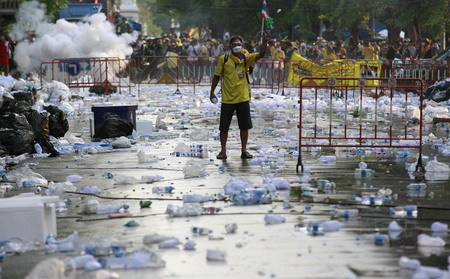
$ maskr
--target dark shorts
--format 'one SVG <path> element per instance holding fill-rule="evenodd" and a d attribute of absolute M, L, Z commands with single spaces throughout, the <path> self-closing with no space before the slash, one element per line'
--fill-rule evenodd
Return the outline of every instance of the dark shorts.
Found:
<path fill-rule="evenodd" d="M 252 123 L 251 119 L 249 101 L 235 104 L 221 104 L 221 110 L 219 130 L 222 132 L 228 132 L 232 119 L 234 112 L 236 111 L 238 121 L 239 129 L 243 130 L 247 130 L 252 128 Z"/>

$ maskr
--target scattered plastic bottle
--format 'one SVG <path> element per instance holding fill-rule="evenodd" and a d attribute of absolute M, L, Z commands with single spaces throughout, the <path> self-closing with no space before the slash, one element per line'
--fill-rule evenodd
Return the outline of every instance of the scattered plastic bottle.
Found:
<path fill-rule="evenodd" d="M 258 188 L 248 188 L 233 194 L 231 197 L 231 202 L 238 205 L 245 205 L 264 204 L 271 203 L 272 201 L 272 195 L 268 194 L 266 189 Z"/>
<path fill-rule="evenodd" d="M 324 235 L 323 227 L 322 226 L 320 222 L 309 222 L 307 229 L 307 230 L 310 235 L 317 236 Z"/>
<path fill-rule="evenodd" d="M 195 250 L 196 244 L 197 243 L 193 240 L 188 240 L 184 245 L 184 249 L 187 250 Z"/>
<path fill-rule="evenodd" d="M 113 269 L 133 269 L 151 267 L 161 267 L 165 266 L 165 261 L 162 260 L 159 255 L 153 252 L 143 252 L 139 251 L 134 253 L 128 257 L 113 257 L 105 259 L 106 268 Z"/>
<path fill-rule="evenodd" d="M 183 195 L 183 202 L 186 203 L 194 203 L 207 202 L 211 200 L 212 200 L 212 196 L 208 195 L 194 194 L 185 194 L 187 195 Z"/>
<path fill-rule="evenodd" d="M 34 146 L 36 153 L 40 155 L 43 153 L 43 150 L 40 144 L 39 143 L 35 143 Z"/>
<path fill-rule="evenodd" d="M 211 234 L 213 231 L 207 228 L 199 227 L 193 227 L 192 226 L 191 231 L 194 235 L 198 235 L 205 236 Z"/>
<path fill-rule="evenodd" d="M 375 234 L 374 237 L 374 242 L 375 246 L 382 246 L 387 242 L 389 241 L 389 236 L 384 234 Z"/>
<path fill-rule="evenodd" d="M 411 184 L 407 185 L 407 189 L 409 190 L 418 191 L 423 191 L 427 189 L 427 185 L 424 183 L 409 183 Z"/>
<path fill-rule="evenodd" d="M 172 186 L 165 186 L 163 187 L 155 186 L 153 187 L 152 188 L 152 192 L 155 193 L 165 193 L 172 194 L 172 193 L 175 188 Z"/>
<path fill-rule="evenodd" d="M 203 213 L 203 208 L 198 204 L 192 203 L 194 204 L 186 204 L 182 206 L 177 206 L 170 204 L 167 206 L 166 213 L 171 217 L 184 217 L 195 216 L 199 216 Z"/>
<path fill-rule="evenodd" d="M 287 220 L 286 219 L 284 216 L 277 214 L 266 214 L 264 218 L 265 223 L 268 224 L 278 224 L 283 223 Z"/>
<path fill-rule="evenodd" d="M 225 261 L 226 259 L 226 251 L 221 250 L 217 250 L 209 249 L 208 248 L 206 257 L 208 261 Z"/>
<path fill-rule="evenodd" d="M 323 163 L 336 163 L 336 156 L 332 155 L 328 155 L 330 156 L 321 156 L 318 158 L 318 162 Z"/>
<path fill-rule="evenodd" d="M 330 211 L 330 215 L 333 217 L 348 219 L 358 217 L 359 213 L 358 209 L 338 209 Z"/>
<path fill-rule="evenodd" d="M 159 249 L 168 249 L 177 247 L 180 243 L 180 242 L 178 238 L 172 238 L 168 239 L 159 243 L 158 246 Z"/>
<path fill-rule="evenodd" d="M 97 205 L 96 208 L 96 214 L 103 214 L 118 213 L 122 213 L 130 207 L 127 205 Z"/>
<path fill-rule="evenodd" d="M 226 231 L 228 234 L 232 234 L 236 233 L 237 229 L 237 224 L 235 223 L 229 223 L 231 224 L 226 224 L 225 227 Z"/>
<path fill-rule="evenodd" d="M 433 222 L 431 226 L 431 230 L 434 232 L 447 232 L 448 230 L 448 224 L 446 224 L 439 222 Z"/>
<path fill-rule="evenodd" d="M 441 237 L 435 237 L 429 236 L 425 234 L 420 234 L 417 238 L 417 244 L 420 246 L 426 246 L 439 247 L 443 247 L 447 244 L 446 243 Z"/>

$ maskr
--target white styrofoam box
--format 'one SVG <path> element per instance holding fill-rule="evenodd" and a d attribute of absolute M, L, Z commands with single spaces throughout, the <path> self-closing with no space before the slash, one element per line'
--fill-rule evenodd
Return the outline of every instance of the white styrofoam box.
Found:
<path fill-rule="evenodd" d="M 12 238 L 18 238 L 24 241 L 33 241 L 39 243 L 42 248 L 48 235 L 57 235 L 55 203 L 61 200 L 58 196 L 48 196 L 24 195 L 0 199 L 0 241 L 6 241 Z"/>
<path fill-rule="evenodd" d="M 151 134 L 153 131 L 153 125 L 152 121 L 144 120 L 136 120 L 136 131 L 138 134 L 145 135 Z"/>

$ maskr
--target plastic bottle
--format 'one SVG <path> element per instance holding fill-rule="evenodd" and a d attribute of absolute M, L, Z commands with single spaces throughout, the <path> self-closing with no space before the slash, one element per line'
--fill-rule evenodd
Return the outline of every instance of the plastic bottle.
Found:
<path fill-rule="evenodd" d="M 232 223 L 230 224 L 226 224 L 225 227 L 227 233 L 230 234 L 236 233 L 237 229 L 237 225 L 236 223 Z"/>
<path fill-rule="evenodd" d="M 198 227 L 193 227 L 192 226 L 191 231 L 194 235 L 200 235 L 204 236 L 208 235 L 214 231 L 211 230 L 206 228 Z"/>
<path fill-rule="evenodd" d="M 153 234 L 145 235 L 143 239 L 144 244 L 149 245 L 162 242 L 171 238 L 171 237 L 158 234 L 159 233 L 151 233 Z"/>
<path fill-rule="evenodd" d="M 278 224 L 283 223 L 287 220 L 286 219 L 284 216 L 276 214 L 266 214 L 264 218 L 264 220 L 266 224 Z"/>
<path fill-rule="evenodd" d="M 166 249 L 173 248 L 177 247 L 180 243 L 180 242 L 178 238 L 171 238 L 169 239 L 168 239 L 159 243 L 158 245 L 159 249 Z"/>
<path fill-rule="evenodd" d="M 214 97 L 214 98 L 211 99 L 211 101 L 214 105 L 215 104 L 218 102 L 218 99 Z"/>
<path fill-rule="evenodd" d="M 322 226 L 320 222 L 315 222 L 315 221 L 313 222 L 309 222 L 307 229 L 308 233 L 311 235 L 315 236 L 324 235 L 323 227 Z"/>
<path fill-rule="evenodd" d="M 186 204 L 181 207 L 179 206 L 175 206 L 171 204 L 170 203 L 167 207 L 166 212 L 171 217 L 180 217 L 197 216 L 201 215 L 203 211 L 203 208 L 198 204 Z"/>
<path fill-rule="evenodd" d="M 149 252 L 134 252 L 131 256 L 127 257 L 118 257 L 120 258 L 114 257 L 108 258 L 104 261 L 106 261 L 106 267 L 110 269 L 133 269 L 149 267 L 161 267 L 165 266 L 165 262 L 160 258 L 158 254 L 152 252 L 148 253 Z"/>
<path fill-rule="evenodd" d="M 358 217 L 359 213 L 358 209 L 338 209 L 330 211 L 330 215 L 334 217 L 338 217 L 342 218 L 347 219 Z"/>
<path fill-rule="evenodd" d="M 390 231 L 400 231 L 404 229 L 396 222 L 398 221 L 393 220 L 395 221 L 393 221 L 389 224 L 388 229 Z"/>
<path fill-rule="evenodd" d="M 239 191 L 238 193 L 234 193 L 231 197 L 231 202 L 238 205 L 264 204 L 271 203 L 272 199 L 272 195 L 268 194 L 266 189 L 260 188 L 249 188 Z"/>
<path fill-rule="evenodd" d="M 374 237 L 374 242 L 375 246 L 383 246 L 388 240 L 389 242 L 389 236 L 384 234 L 375 234 Z"/>
<path fill-rule="evenodd" d="M 97 205 L 96 210 L 96 214 L 102 214 L 117 213 L 121 213 L 125 210 L 129 208 L 129 206 L 127 205 Z"/>
<path fill-rule="evenodd" d="M 319 162 L 322 163 L 336 163 L 336 156 L 332 155 L 328 155 L 330 156 L 320 156 L 318 159 Z"/>
<path fill-rule="evenodd" d="M 340 230 L 344 225 L 343 223 L 336 220 L 332 220 L 328 221 L 324 221 L 322 224 L 323 230 L 325 232 L 335 232 Z"/>
<path fill-rule="evenodd" d="M 194 203 L 207 202 L 211 200 L 212 198 L 213 197 L 209 195 L 193 194 L 185 194 L 187 195 L 183 195 L 183 202 L 186 203 Z"/>
<path fill-rule="evenodd" d="M 209 249 L 207 251 L 207 255 L 206 257 L 208 261 L 225 261 L 226 259 L 226 251 L 221 250 L 217 250 Z"/>
<path fill-rule="evenodd" d="M 420 234 L 417 238 L 417 244 L 420 246 L 425 246 L 440 247 L 444 247 L 446 244 L 444 240 L 440 237 L 435 237 L 429 236 L 425 234 Z"/>
<path fill-rule="evenodd" d="M 404 269 L 408 269 L 415 270 L 421 266 L 421 264 L 419 260 L 415 259 L 411 259 L 405 256 L 401 256 L 399 259 L 399 266 Z"/>
<path fill-rule="evenodd" d="M 161 187 L 155 186 L 153 187 L 152 188 L 152 192 L 155 193 L 167 193 L 172 194 L 172 193 L 175 188 L 172 186 L 167 186 Z"/>
<path fill-rule="evenodd" d="M 448 230 L 448 224 L 446 224 L 438 222 L 433 222 L 431 226 L 431 230 L 434 232 L 447 232 Z"/>
<path fill-rule="evenodd" d="M 41 155 L 43 152 L 41 145 L 39 143 L 35 143 L 34 147 L 37 154 Z"/>
<path fill-rule="evenodd" d="M 419 191 L 423 191 L 427 189 L 427 185 L 424 183 L 409 183 L 411 184 L 407 185 L 407 189 L 410 190 Z"/>
<path fill-rule="evenodd" d="M 184 245 L 184 249 L 187 250 L 195 250 L 196 242 L 193 240 L 188 240 Z"/>

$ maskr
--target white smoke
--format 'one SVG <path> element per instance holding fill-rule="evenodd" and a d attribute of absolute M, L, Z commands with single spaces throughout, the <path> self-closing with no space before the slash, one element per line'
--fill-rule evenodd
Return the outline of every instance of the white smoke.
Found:
<path fill-rule="evenodd" d="M 72 23 L 62 19 L 58 20 L 55 24 L 49 23 L 45 13 L 45 6 L 34 1 L 22 3 L 16 16 L 17 22 L 13 27 L 11 34 L 13 38 L 19 41 L 14 52 L 14 59 L 18 66 L 19 71 L 23 73 L 33 72 L 38 72 L 42 62 L 50 62 L 55 59 L 68 58 L 95 57 L 109 57 L 124 58 L 132 53 L 132 48 L 128 45 L 135 41 L 138 35 L 132 34 L 124 34 L 120 36 L 116 35 L 114 26 L 106 20 L 106 16 L 102 13 L 96 14 L 86 18 L 82 22 Z M 27 37 L 30 31 L 36 33 L 32 41 Z"/>

